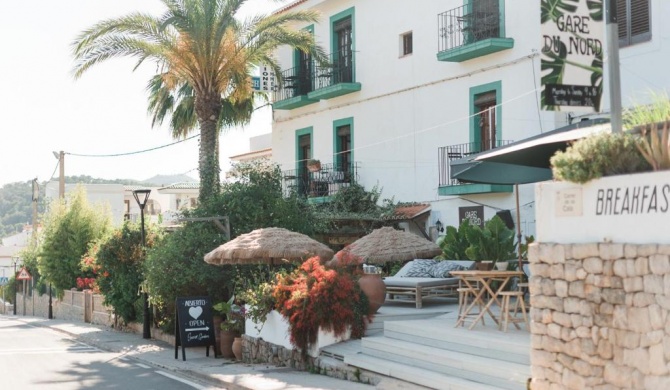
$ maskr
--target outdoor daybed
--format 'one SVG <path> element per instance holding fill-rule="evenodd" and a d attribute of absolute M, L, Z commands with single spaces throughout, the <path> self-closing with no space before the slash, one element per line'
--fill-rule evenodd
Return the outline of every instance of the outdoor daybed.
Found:
<path fill-rule="evenodd" d="M 416 259 L 409 262 L 399 270 L 397 274 L 391 277 L 385 277 L 384 282 L 386 286 L 387 300 L 394 301 L 415 302 L 417 308 L 422 308 L 423 300 L 430 297 L 458 297 L 457 289 L 459 284 L 458 278 L 450 276 L 449 271 L 470 269 L 474 268 L 475 262 L 467 260 L 448 260 Z"/>

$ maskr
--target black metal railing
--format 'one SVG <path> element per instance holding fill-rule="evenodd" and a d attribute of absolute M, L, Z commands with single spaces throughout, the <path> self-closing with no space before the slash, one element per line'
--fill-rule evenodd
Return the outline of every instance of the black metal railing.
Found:
<path fill-rule="evenodd" d="M 283 171 L 284 185 L 284 192 L 287 196 L 295 193 L 302 196 L 313 197 L 321 197 L 332 196 L 341 189 L 359 181 L 358 171 L 359 165 L 358 161 L 353 163 L 344 165 L 338 164 L 321 164 L 321 169 L 313 172 L 306 168 L 302 169 Z"/>
<path fill-rule="evenodd" d="M 480 0 L 472 3 L 461 6 L 451 10 L 438 14 L 438 51 L 443 51 L 474 43 L 489 38 L 493 38 L 500 37 L 502 19 L 499 9 L 498 1 L 484 1 Z"/>
<path fill-rule="evenodd" d="M 275 93 L 275 101 L 285 100 L 296 96 L 305 95 L 313 90 L 313 73 L 310 68 L 300 67 L 294 67 L 281 72 L 281 78 L 282 82 Z"/>
<path fill-rule="evenodd" d="M 355 58 L 353 51 L 342 53 L 334 53 L 330 54 L 330 65 L 315 65 L 314 69 L 314 89 L 316 90 L 341 83 L 348 83 L 355 82 L 354 73 Z"/>
<path fill-rule="evenodd" d="M 461 159 L 477 153 L 507 145 L 513 142 L 509 140 L 496 140 L 485 143 L 479 142 L 474 142 L 447 146 L 438 148 L 439 180 L 439 186 L 448 186 L 462 184 L 456 179 L 451 179 L 451 161 Z"/>

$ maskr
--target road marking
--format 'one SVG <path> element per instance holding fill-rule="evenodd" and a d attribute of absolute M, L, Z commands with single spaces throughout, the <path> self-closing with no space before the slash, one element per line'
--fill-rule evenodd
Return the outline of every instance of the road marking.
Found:
<path fill-rule="evenodd" d="M 150 369 L 153 367 L 150 367 L 150 366 L 139 363 L 136 363 L 136 365 L 142 368 L 146 369 Z"/>
<path fill-rule="evenodd" d="M 207 388 L 190 381 L 183 379 L 165 372 L 161 371 L 157 371 L 155 372 L 166 377 L 185 384 L 190 386 L 196 389 L 202 390 L 206 390 Z"/>

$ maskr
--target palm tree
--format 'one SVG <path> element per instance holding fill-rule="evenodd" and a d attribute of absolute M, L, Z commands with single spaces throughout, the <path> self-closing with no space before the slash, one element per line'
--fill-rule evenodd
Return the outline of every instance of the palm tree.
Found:
<path fill-rule="evenodd" d="M 199 170 L 200 180 L 199 202 L 204 203 L 220 192 L 219 133 L 224 128 L 249 121 L 253 110 L 254 95 L 251 88 L 250 70 L 264 62 L 279 75 L 281 69 L 272 54 L 279 46 L 287 45 L 311 55 L 319 62 L 326 62 L 324 50 L 315 44 L 312 34 L 305 30 L 297 31 L 289 27 L 293 23 L 317 23 L 319 14 L 312 11 L 284 12 L 267 16 L 261 15 L 241 21 L 234 17 L 246 0 L 161 0 L 168 10 L 159 17 L 138 13 L 99 22 L 79 35 L 73 45 L 75 61 L 74 76 L 79 78 L 92 66 L 111 58 L 127 56 L 137 58 L 136 68 L 148 59 L 156 62 L 160 71 L 149 83 L 149 110 L 153 115 L 153 125 L 160 124 L 165 117 L 171 116 L 170 126 L 174 138 L 182 137 L 200 126 Z"/>

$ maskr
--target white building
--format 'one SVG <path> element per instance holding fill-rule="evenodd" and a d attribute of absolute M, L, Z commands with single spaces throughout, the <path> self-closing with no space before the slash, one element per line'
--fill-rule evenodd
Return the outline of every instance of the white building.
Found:
<path fill-rule="evenodd" d="M 426 222 L 426 232 L 439 220 L 445 225 L 458 225 L 465 212 L 470 212 L 473 217 L 488 221 L 496 212 L 516 211 L 512 185 L 456 184 L 449 179 L 451 151 L 461 156 L 497 147 L 562 127 L 588 117 L 579 112 L 542 111 L 540 55 L 542 40 L 540 21 L 540 2 L 528 0 L 432 0 L 410 1 L 388 0 L 297 0 L 276 11 L 314 9 L 322 14 L 319 23 L 295 26 L 313 33 L 317 42 L 331 54 L 332 68 L 320 67 L 309 58 L 286 47 L 276 53 L 282 65 L 284 83 L 275 94 L 273 108 L 272 155 L 285 171 L 286 185 L 312 196 L 329 196 L 343 183 L 356 179 L 368 189 L 378 184 L 383 190 L 382 197 L 395 197 L 395 201 L 431 203 L 431 215 Z M 646 102 L 648 90 L 661 90 L 670 86 L 670 77 L 663 64 L 670 55 L 666 38 L 669 32 L 664 16 L 670 16 L 670 2 L 659 0 L 619 1 L 621 82 L 623 107 Z M 522 185 L 519 190 L 522 234 L 533 234 L 535 219 L 533 185 Z M 606 70 L 601 112 L 609 113 L 608 74 Z M 323 169 L 315 174 L 307 173 L 307 159 L 319 159 Z"/>

